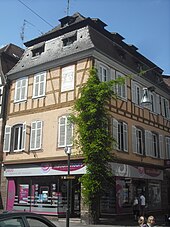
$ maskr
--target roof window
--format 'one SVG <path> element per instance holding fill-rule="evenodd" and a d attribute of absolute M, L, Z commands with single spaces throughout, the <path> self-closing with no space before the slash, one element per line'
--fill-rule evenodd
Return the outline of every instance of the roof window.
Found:
<path fill-rule="evenodd" d="M 77 32 L 76 32 L 69 34 L 65 35 L 63 39 L 62 38 L 63 44 L 63 46 L 68 46 L 74 43 L 77 39 Z"/>
<path fill-rule="evenodd" d="M 34 45 L 31 51 L 32 51 L 32 57 L 38 56 L 41 55 L 42 52 L 44 52 L 45 46 L 45 42 L 41 42 L 41 43 Z"/>

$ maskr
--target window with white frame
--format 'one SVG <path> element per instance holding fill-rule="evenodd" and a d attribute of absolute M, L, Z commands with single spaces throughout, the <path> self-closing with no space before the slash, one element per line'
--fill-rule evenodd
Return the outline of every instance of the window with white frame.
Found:
<path fill-rule="evenodd" d="M 28 81 L 28 78 L 26 77 L 19 79 L 16 81 L 15 88 L 15 90 L 14 101 L 17 102 L 25 101 L 27 98 Z"/>
<path fill-rule="evenodd" d="M 4 152 L 8 152 L 12 151 L 15 152 L 19 152 L 25 150 L 26 131 L 26 125 L 25 123 L 23 124 L 17 124 L 11 127 L 11 126 L 6 125 L 5 127 L 4 144 L 3 150 Z"/>
<path fill-rule="evenodd" d="M 132 98 L 132 102 L 139 106 L 141 105 L 142 93 L 142 88 L 139 84 L 132 80 L 131 83 Z"/>
<path fill-rule="evenodd" d="M 126 123 L 121 121 L 117 121 L 117 120 L 113 118 L 112 120 L 113 124 L 112 133 L 113 131 L 113 138 L 115 139 L 116 143 L 115 149 L 120 150 L 118 151 L 123 151 L 127 152 L 128 150 L 128 127 Z"/>
<path fill-rule="evenodd" d="M 45 95 L 46 81 L 46 72 L 43 72 L 39 73 L 35 75 L 34 74 L 34 78 L 33 93 L 33 98 L 36 98 L 41 97 Z"/>
<path fill-rule="evenodd" d="M 161 98 L 161 105 L 162 115 L 166 118 L 170 119 L 170 109 L 169 102 L 166 98 L 162 97 Z"/>
<path fill-rule="evenodd" d="M 149 91 L 149 98 L 151 102 L 151 105 L 149 107 L 150 111 L 154 112 L 155 113 L 160 114 L 160 96 L 157 94 L 153 92 Z"/>
<path fill-rule="evenodd" d="M 42 145 L 42 121 L 35 121 L 31 123 L 31 131 L 30 146 L 30 150 L 37 150 L 41 149 Z"/>
<path fill-rule="evenodd" d="M 73 125 L 70 121 L 69 116 L 63 116 L 59 118 L 59 126 L 58 130 L 59 128 L 58 139 L 58 146 L 61 147 L 70 146 L 72 145 L 73 135 Z"/>
<path fill-rule="evenodd" d="M 163 159 L 164 157 L 163 151 L 164 153 L 163 144 L 163 136 L 158 134 L 157 133 L 146 130 L 145 131 L 145 152 L 146 156 L 150 156 L 151 157 Z"/>
<path fill-rule="evenodd" d="M 143 129 L 136 127 L 137 126 L 132 126 L 132 148 L 134 153 L 142 155 L 144 154 L 144 133 Z"/>
<path fill-rule="evenodd" d="M 170 137 L 165 137 L 166 151 L 166 157 L 164 158 L 169 159 L 170 159 Z"/>
<path fill-rule="evenodd" d="M 126 79 L 125 82 L 121 84 L 117 84 L 116 88 L 116 92 L 119 97 L 125 99 L 127 98 L 127 90 Z M 125 77 L 125 75 L 117 71 L 116 72 L 116 76 L 115 77 L 116 79 Z"/>
<path fill-rule="evenodd" d="M 99 78 L 101 82 L 106 82 L 110 80 L 110 72 L 109 68 L 101 64 L 99 66 Z"/>

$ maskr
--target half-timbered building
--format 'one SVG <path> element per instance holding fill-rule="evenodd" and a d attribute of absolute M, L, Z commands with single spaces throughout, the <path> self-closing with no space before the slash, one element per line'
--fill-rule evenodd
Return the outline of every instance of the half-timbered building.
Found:
<path fill-rule="evenodd" d="M 117 85 L 116 91 L 118 98 L 110 102 L 108 108 L 111 132 L 117 144 L 112 151 L 115 157 L 115 162 L 111 163 L 115 187 L 109 188 L 106 194 L 100 198 L 100 217 L 108 215 L 108 216 L 128 214 L 132 213 L 132 201 L 135 195 L 144 192 L 148 206 L 146 212 L 164 211 L 170 204 L 169 164 L 170 156 L 170 112 L 169 108 L 170 92 L 169 88 L 164 82 L 162 74 L 163 70 L 141 54 L 135 46 L 125 43 L 123 37 L 117 33 L 111 32 L 105 29 L 106 24 L 99 19 L 86 18 L 77 13 L 71 16 L 67 16 L 59 20 L 60 24 L 49 32 L 25 43 L 26 49 L 20 61 L 7 75 L 10 82 L 7 117 L 3 149 L 5 155 L 4 162 L 4 176 L 7 182 L 6 205 L 6 210 L 25 210 L 54 215 L 65 215 L 66 209 L 66 193 L 67 185 L 64 177 L 67 173 L 67 157 L 64 151 L 65 146 L 72 146 L 72 151 L 70 167 L 71 180 L 71 216 L 79 216 L 84 213 L 81 204 L 81 187 L 79 179 L 87 170 L 83 163 L 83 156 L 77 152 L 73 144 L 73 137 L 74 127 L 68 119 L 75 101 L 81 94 L 81 89 L 88 79 L 91 66 L 97 68 L 101 82 L 110 80 L 127 75 L 131 75 L 123 85 Z M 146 87 L 151 103 L 147 106 L 140 103 Z"/>

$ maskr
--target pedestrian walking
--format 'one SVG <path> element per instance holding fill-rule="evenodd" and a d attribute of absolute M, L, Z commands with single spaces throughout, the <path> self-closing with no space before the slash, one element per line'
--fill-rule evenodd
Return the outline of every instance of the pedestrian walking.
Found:
<path fill-rule="evenodd" d="M 146 201 L 145 197 L 143 193 L 141 193 L 140 198 L 140 216 L 144 216 L 145 215 L 145 211 Z"/>
<path fill-rule="evenodd" d="M 135 197 L 133 203 L 132 207 L 133 205 L 133 209 L 134 219 L 135 221 L 138 220 L 139 216 L 139 201 L 137 197 Z"/>

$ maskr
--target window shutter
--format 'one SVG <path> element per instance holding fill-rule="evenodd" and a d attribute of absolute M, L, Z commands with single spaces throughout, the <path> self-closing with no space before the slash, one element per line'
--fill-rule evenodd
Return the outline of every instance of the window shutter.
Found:
<path fill-rule="evenodd" d="M 15 95 L 14 100 L 16 101 L 20 100 L 20 96 L 21 84 L 21 80 L 17 80 L 19 81 L 16 81 L 15 88 Z"/>
<path fill-rule="evenodd" d="M 32 122 L 31 127 L 31 132 L 30 145 L 30 150 L 34 150 L 35 149 L 36 139 L 35 141 L 36 131 L 36 122 Z"/>
<path fill-rule="evenodd" d="M 40 97 L 45 95 L 46 79 L 46 72 L 41 72 L 43 73 L 36 74 L 34 77 L 34 82 L 33 93 L 33 97 Z"/>
<path fill-rule="evenodd" d="M 166 157 L 164 158 L 169 159 L 170 159 L 170 138 L 168 137 L 165 138 L 166 148 Z"/>
<path fill-rule="evenodd" d="M 115 70 L 111 69 L 110 72 L 111 76 L 110 74 L 110 80 L 112 81 L 113 80 L 114 82 L 115 78 L 115 72 L 116 74 Z M 113 90 L 115 94 L 116 92 L 116 85 L 113 85 Z"/>
<path fill-rule="evenodd" d="M 72 141 L 73 137 L 72 139 L 73 135 L 73 124 L 71 124 L 68 120 L 67 118 L 67 123 L 66 138 L 66 144 L 67 146 L 71 146 L 72 145 Z"/>
<path fill-rule="evenodd" d="M 170 119 L 170 115 L 169 102 L 166 98 L 165 100 L 165 104 L 166 114 L 166 118 Z"/>
<path fill-rule="evenodd" d="M 46 74 L 44 71 L 44 73 L 40 75 L 40 94 L 38 95 L 43 96 L 45 95 L 46 78 Z"/>
<path fill-rule="evenodd" d="M 148 136 L 149 150 L 149 156 L 154 157 L 153 150 L 153 143 L 152 132 L 148 131 Z"/>
<path fill-rule="evenodd" d="M 127 99 L 127 83 L 125 78 L 125 82 L 122 86 L 122 97 L 126 99 Z"/>
<path fill-rule="evenodd" d="M 165 98 L 161 97 L 161 106 L 162 116 L 165 116 L 165 112 L 164 103 L 164 99 Z"/>
<path fill-rule="evenodd" d="M 127 153 L 128 149 L 128 127 L 126 123 L 123 123 L 123 143 L 124 151 L 126 151 Z"/>
<path fill-rule="evenodd" d="M 163 151 L 164 153 L 163 144 L 163 136 L 161 135 L 159 135 L 159 154 L 161 159 L 164 159 L 164 154 Z"/>
<path fill-rule="evenodd" d="M 33 93 L 33 97 L 37 97 L 38 96 L 39 88 L 39 76 L 35 75 L 34 78 L 34 84 Z"/>
<path fill-rule="evenodd" d="M 136 127 L 134 126 L 132 126 L 132 147 L 133 153 L 137 153 L 137 142 L 136 131 Z"/>
<path fill-rule="evenodd" d="M 41 148 L 42 144 L 41 141 L 42 143 L 42 121 L 34 121 L 36 122 L 32 122 L 31 127 L 31 134 L 30 145 L 30 149 L 32 150 L 36 150 Z"/>
<path fill-rule="evenodd" d="M 66 131 L 65 130 L 66 118 L 65 117 L 61 117 L 59 120 L 59 139 L 58 146 L 60 147 L 65 146 L 65 135 Z"/>
<path fill-rule="evenodd" d="M 145 152 L 146 156 L 153 156 L 153 148 L 152 133 L 150 131 L 146 130 L 145 131 Z"/>
<path fill-rule="evenodd" d="M 157 112 L 157 107 L 156 106 L 157 102 L 156 98 L 158 97 L 156 95 L 153 91 L 152 96 L 153 105 L 152 103 L 153 107 L 153 111 L 152 109 L 153 112 Z"/>
<path fill-rule="evenodd" d="M 21 150 L 25 150 L 26 138 L 26 123 L 23 124 L 22 137 L 21 146 Z"/>
<path fill-rule="evenodd" d="M 23 78 L 18 80 L 17 79 L 15 86 L 15 91 L 14 100 L 17 101 L 22 101 L 27 99 L 27 95 L 28 83 L 28 78 Z"/>
<path fill-rule="evenodd" d="M 10 152 L 10 147 L 11 133 L 11 126 L 6 125 L 5 128 L 4 143 L 3 151 L 6 152 Z"/>
<path fill-rule="evenodd" d="M 115 141 L 114 144 L 113 148 L 116 149 L 118 149 L 118 121 L 117 120 L 113 118 L 112 121 L 113 126 L 112 129 L 112 134 Z"/>
<path fill-rule="evenodd" d="M 42 144 L 41 145 L 42 137 L 42 121 L 37 121 L 36 124 L 37 122 L 36 135 L 36 140 L 35 138 L 36 142 L 36 149 L 40 149 Z"/>
<path fill-rule="evenodd" d="M 26 78 L 22 80 L 21 83 L 22 84 L 21 87 L 21 100 L 26 100 L 27 98 L 27 92 L 28 82 L 28 78 Z"/>
<path fill-rule="evenodd" d="M 160 114 L 160 97 L 157 93 L 156 95 L 156 113 L 159 114 Z"/>
<path fill-rule="evenodd" d="M 111 69 L 111 75 L 110 79 L 113 80 L 115 80 L 115 73 L 116 73 L 114 69 Z"/>
<path fill-rule="evenodd" d="M 136 95 L 137 97 L 135 87 L 135 83 L 132 79 L 131 84 L 131 88 L 132 102 L 135 103 L 136 103 Z"/>

